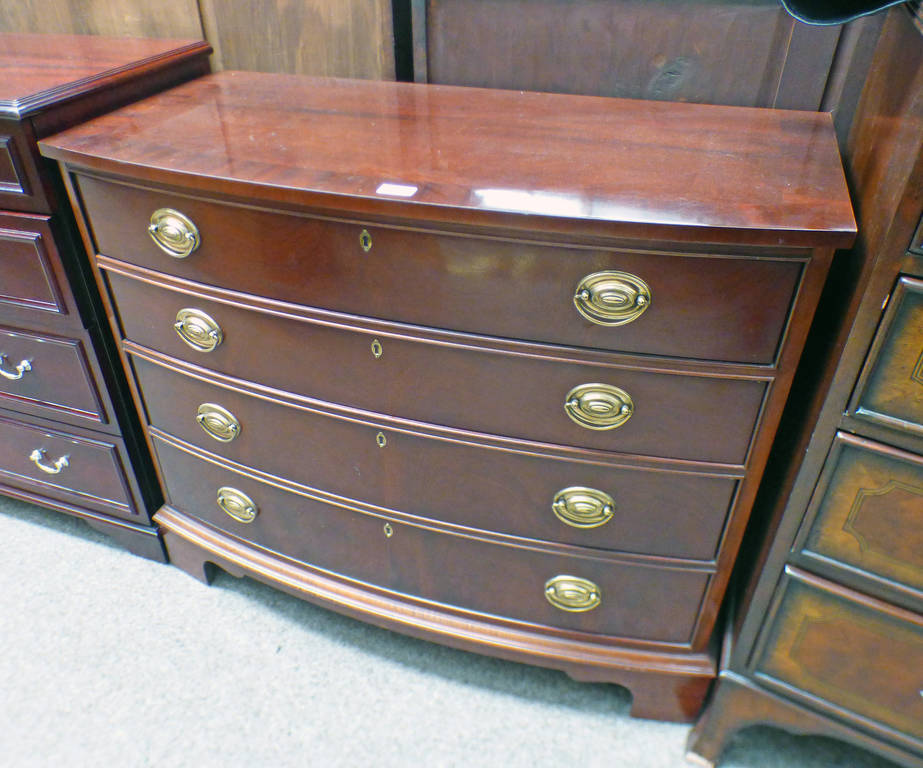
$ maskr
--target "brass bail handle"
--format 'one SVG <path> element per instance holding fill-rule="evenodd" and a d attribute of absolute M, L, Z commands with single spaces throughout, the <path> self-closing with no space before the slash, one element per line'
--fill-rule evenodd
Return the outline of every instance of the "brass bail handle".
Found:
<path fill-rule="evenodd" d="M 236 488 L 224 486 L 218 489 L 216 501 L 220 509 L 240 523 L 251 523 L 256 517 L 259 511 L 257 506 L 249 496 Z"/>
<path fill-rule="evenodd" d="M 0 375 L 9 380 L 21 380 L 24 374 L 32 370 L 31 364 L 29 360 L 24 359 L 13 368 L 14 372 L 6 370 L 8 365 L 7 361 L 8 359 L 5 354 L 0 354 Z"/>
<path fill-rule="evenodd" d="M 241 426 L 237 418 L 229 411 L 218 404 L 210 403 L 204 403 L 197 407 L 196 421 L 209 436 L 220 442 L 231 442 L 240 434 Z"/>
<path fill-rule="evenodd" d="M 578 425 L 587 429 L 600 430 L 614 429 L 621 426 L 629 420 L 634 413 L 635 405 L 630 395 L 624 390 L 613 385 L 601 383 L 586 383 L 573 388 L 566 394 L 564 406 L 567 416 Z"/>
<path fill-rule="evenodd" d="M 63 455 L 51 463 L 47 463 L 45 449 L 34 449 L 29 456 L 29 459 L 42 471 L 49 474 L 58 474 L 69 465 L 68 455 Z"/>
<path fill-rule="evenodd" d="M 579 314 L 594 324 L 606 326 L 618 326 L 630 323 L 638 319 L 651 304 L 652 297 L 649 285 L 638 276 L 622 271 L 607 270 L 586 275 L 577 285 L 574 296 L 574 304 Z"/>
<path fill-rule="evenodd" d="M 560 610 L 571 612 L 584 612 L 592 610 L 600 605 L 602 600 L 601 590 L 594 582 L 580 577 L 568 575 L 558 575 L 548 580 L 544 587 L 544 594 L 549 603 Z"/>
<path fill-rule="evenodd" d="M 586 529 L 599 527 L 609 522 L 615 514 L 615 501 L 611 495 L 601 490 L 582 486 L 573 486 L 561 490 L 556 493 L 552 502 L 552 511 L 560 521 L 572 527 Z"/>
<path fill-rule="evenodd" d="M 224 337 L 222 330 L 216 321 L 204 312 L 194 308 L 183 308 L 177 312 L 174 324 L 175 331 L 186 344 L 193 349 L 203 352 L 211 352 L 221 345 Z"/>
<path fill-rule="evenodd" d="M 179 259 L 186 258 L 200 246 L 200 235 L 196 226 L 188 216 L 172 208 L 161 208 L 152 213 L 148 230 L 149 234 L 157 246 L 171 257 Z"/>

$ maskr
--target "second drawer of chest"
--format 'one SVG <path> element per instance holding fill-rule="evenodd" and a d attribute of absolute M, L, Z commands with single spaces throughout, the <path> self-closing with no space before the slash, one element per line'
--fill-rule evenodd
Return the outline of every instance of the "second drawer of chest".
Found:
<path fill-rule="evenodd" d="M 216 455 L 324 493 L 459 526 L 581 546 L 708 561 L 714 558 L 740 479 L 726 474 L 682 471 L 618 462 L 597 452 L 544 450 L 514 441 L 476 441 L 465 435 L 427 434 L 383 422 L 357 420 L 322 411 L 292 407 L 186 375 L 135 356 L 132 364 L 143 394 L 146 416 L 154 428 Z"/>
<path fill-rule="evenodd" d="M 279 315 L 205 299 L 193 294 L 157 287 L 117 275 L 109 277 L 126 340 L 229 376 L 326 402 L 427 423 L 535 441 L 659 457 L 744 465 L 770 378 L 761 376 L 738 377 L 609 362 L 613 357 L 566 348 L 506 343 L 484 337 L 451 337 L 420 329 L 406 329 L 402 335 L 394 325 L 387 334 L 359 322 L 348 326 Z M 214 331 L 203 345 L 189 344 L 189 337 L 210 323 Z"/>
<path fill-rule="evenodd" d="M 486 537 L 462 535 L 364 512 L 346 505 L 328 505 L 190 455 L 156 439 L 155 450 L 165 475 L 168 504 L 237 537 L 287 557 L 348 578 L 416 598 L 492 616 L 576 632 L 676 644 L 688 644 L 710 574 L 706 569 L 687 569 L 561 552 L 561 548 L 517 545 Z"/>

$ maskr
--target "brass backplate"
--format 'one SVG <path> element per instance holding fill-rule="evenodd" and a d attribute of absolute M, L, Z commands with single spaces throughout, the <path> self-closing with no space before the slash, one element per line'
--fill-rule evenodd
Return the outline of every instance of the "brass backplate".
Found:
<path fill-rule="evenodd" d="M 626 272 L 609 270 L 593 273 L 584 277 L 575 288 L 574 303 L 578 311 L 582 316 L 595 324 L 609 326 L 618 326 L 633 322 L 650 306 L 652 298 L 651 289 L 645 281 L 638 277 Z"/>
<path fill-rule="evenodd" d="M 613 497 L 603 491 L 587 487 L 575 486 L 562 489 L 555 494 L 552 505 L 552 509 L 556 517 L 567 525 L 577 528 L 593 528 L 601 526 L 608 522 L 614 515 L 615 505 Z"/>
<path fill-rule="evenodd" d="M 545 597 L 555 607 L 561 610 L 572 612 L 584 612 L 596 608 L 601 602 L 601 593 L 599 587 L 593 582 L 583 578 L 569 575 L 558 575 L 548 580 L 545 585 Z"/>
<path fill-rule="evenodd" d="M 148 231 L 152 239 L 161 250 L 175 258 L 186 258 L 200 246 L 200 237 L 197 227 L 188 216 L 174 209 L 168 208 L 162 208 L 155 211 L 151 216 Z"/>
<path fill-rule="evenodd" d="M 569 418 L 579 425 L 587 429 L 602 430 L 614 429 L 622 425 L 630 419 L 634 412 L 634 402 L 626 391 L 613 385 L 600 383 L 589 383 L 576 386 L 568 392 L 565 398 L 564 408 Z"/>
<path fill-rule="evenodd" d="M 241 426 L 238 420 L 231 412 L 219 405 L 212 403 L 203 403 L 197 408 L 196 421 L 209 436 L 221 442 L 231 442 L 240 434 Z"/>
<path fill-rule="evenodd" d="M 258 513 L 258 508 L 251 498 L 241 491 L 232 487 L 220 487 L 218 491 L 216 500 L 219 507 L 227 514 L 239 522 L 244 523 L 251 523 L 256 517 Z"/>
<path fill-rule="evenodd" d="M 204 312 L 194 308 L 182 308 L 177 312 L 174 324 L 174 328 L 182 340 L 189 346 L 197 351 L 208 352 L 214 351 L 223 341 L 223 332 L 216 321 Z"/>

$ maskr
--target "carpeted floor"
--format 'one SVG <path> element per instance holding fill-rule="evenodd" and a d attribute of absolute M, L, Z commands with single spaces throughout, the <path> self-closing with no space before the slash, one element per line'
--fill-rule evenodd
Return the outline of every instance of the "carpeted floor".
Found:
<path fill-rule="evenodd" d="M 75 519 L 0 497 L 0 764 L 1 768 L 134 766 L 224 768 L 274 766 L 605 766 L 609 768 L 681 768 L 688 727 L 628 718 L 628 693 L 614 686 L 578 684 L 559 673 L 459 652 L 377 629 L 302 602 L 251 581 L 220 574 L 210 589 L 176 569 L 132 556 Z M 832 740 L 793 737 L 772 729 L 758 727 L 735 738 L 720 764 L 722 768 L 884 768 L 891 764 Z"/>

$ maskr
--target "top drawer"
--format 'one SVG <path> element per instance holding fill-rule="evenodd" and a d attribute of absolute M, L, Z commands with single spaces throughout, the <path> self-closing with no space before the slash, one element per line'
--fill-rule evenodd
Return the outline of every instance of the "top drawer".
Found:
<path fill-rule="evenodd" d="M 326 220 L 261 211 L 126 186 L 81 176 L 77 180 L 99 253 L 200 282 L 320 308 L 452 330 L 578 346 L 708 360 L 773 364 L 804 266 L 802 259 L 644 253 L 575 246 L 565 247 Z M 181 211 L 196 229 L 195 239 L 175 230 L 180 245 L 198 243 L 189 257 L 173 258 L 156 245 L 149 232 L 153 212 L 164 208 Z M 583 278 L 603 272 L 614 273 L 586 283 Z"/>
<path fill-rule="evenodd" d="M 851 412 L 858 417 L 923 436 L 923 281 L 902 276 L 893 292 L 886 316 L 876 338 L 851 407 Z"/>

